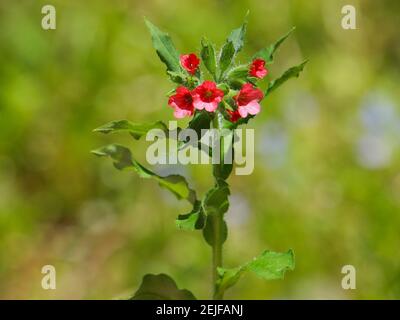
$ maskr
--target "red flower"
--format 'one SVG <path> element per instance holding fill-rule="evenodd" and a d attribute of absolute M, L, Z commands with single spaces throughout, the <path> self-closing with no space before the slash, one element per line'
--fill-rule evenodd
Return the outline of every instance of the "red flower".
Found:
<path fill-rule="evenodd" d="M 249 114 L 254 115 L 260 112 L 260 107 L 259 102 L 263 97 L 263 93 L 260 89 L 254 88 L 252 84 L 247 83 L 242 86 L 240 91 L 237 95 L 233 97 L 238 107 L 238 111 L 241 117 L 244 118 Z"/>
<path fill-rule="evenodd" d="M 192 75 L 194 75 L 196 72 L 200 63 L 200 59 L 193 53 L 185 55 L 180 55 L 180 63 L 182 67 L 186 70 Z"/>
<path fill-rule="evenodd" d="M 176 89 L 176 94 L 171 96 L 169 99 L 168 104 L 175 109 L 174 112 L 174 116 L 177 118 L 182 118 L 186 116 L 190 116 L 192 115 L 194 111 L 193 100 L 191 93 L 186 87 L 181 86 Z"/>
<path fill-rule="evenodd" d="M 250 66 L 249 74 L 254 77 L 261 79 L 265 77 L 267 75 L 268 71 L 265 67 L 265 60 L 261 59 L 255 59 Z"/>
<path fill-rule="evenodd" d="M 216 110 L 224 95 L 223 91 L 217 88 L 216 84 L 214 82 L 206 80 L 200 85 L 194 89 L 192 93 L 193 97 L 193 104 L 196 109 L 200 110 L 204 109 L 207 111 L 212 112 Z"/>
<path fill-rule="evenodd" d="M 230 111 L 232 110 L 227 110 L 227 111 L 230 116 L 230 121 L 234 123 L 238 121 L 241 117 L 241 116 L 238 110 Z"/>

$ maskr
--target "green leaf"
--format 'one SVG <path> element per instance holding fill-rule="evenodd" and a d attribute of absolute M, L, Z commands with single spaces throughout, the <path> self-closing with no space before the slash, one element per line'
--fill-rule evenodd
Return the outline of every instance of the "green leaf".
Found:
<path fill-rule="evenodd" d="M 225 220 L 219 220 L 213 215 L 207 217 L 205 226 L 203 230 L 203 236 L 206 241 L 211 247 L 221 245 L 227 240 L 228 233 L 228 230 L 227 225 Z M 216 235 L 220 236 L 218 237 L 220 238 L 216 238 Z"/>
<path fill-rule="evenodd" d="M 292 250 L 290 250 L 285 253 L 281 253 L 265 250 L 260 256 L 256 258 L 248 264 L 247 269 L 253 272 L 260 277 L 266 280 L 283 279 L 286 271 L 293 271 L 295 267 L 295 261 L 294 254 Z"/>
<path fill-rule="evenodd" d="M 206 111 L 202 110 L 203 111 L 196 111 L 195 115 L 194 116 L 189 123 L 188 128 L 195 130 L 199 138 L 201 138 L 201 130 L 204 129 L 209 129 L 212 118 L 212 115 Z"/>
<path fill-rule="evenodd" d="M 228 120 L 225 119 L 223 115 L 219 112 L 216 113 L 217 118 L 220 138 L 220 160 L 218 164 L 213 164 L 213 174 L 218 181 L 219 179 L 226 180 L 232 172 L 233 167 L 233 163 L 234 151 L 233 153 L 234 131 L 230 129 L 232 129 L 232 123 Z"/>
<path fill-rule="evenodd" d="M 185 289 L 179 289 L 175 282 L 172 278 L 165 274 L 154 275 L 152 274 L 148 274 L 143 277 L 142 282 L 139 288 L 131 299 L 132 300 L 196 300 L 195 296 L 189 291 Z"/>
<path fill-rule="evenodd" d="M 135 139 L 138 139 L 144 135 L 149 131 L 153 129 L 159 129 L 167 133 L 168 129 L 166 125 L 161 121 L 150 123 L 133 123 L 127 120 L 116 120 L 118 121 L 113 121 L 106 124 L 98 128 L 94 129 L 95 132 L 99 132 L 107 134 L 110 133 L 127 132 L 131 134 Z"/>
<path fill-rule="evenodd" d="M 249 68 L 248 64 L 244 65 L 241 65 L 234 67 L 230 70 L 229 71 L 226 76 L 226 80 L 232 88 L 233 88 L 239 91 L 243 84 L 250 81 L 249 80 Z"/>
<path fill-rule="evenodd" d="M 160 186 L 165 188 L 172 192 L 179 199 L 185 199 L 193 204 L 196 202 L 196 194 L 189 186 L 186 180 L 183 176 L 178 175 L 160 176 L 143 166 L 133 158 L 129 149 L 120 145 L 112 144 L 93 151 L 91 152 L 98 156 L 107 156 L 114 160 L 114 166 L 120 170 L 133 170 L 143 178 L 153 178 L 158 182 Z"/>
<path fill-rule="evenodd" d="M 233 68 L 227 73 L 227 79 L 238 79 L 246 81 L 247 78 L 249 74 L 249 65 L 247 64 L 243 65 L 240 65 Z"/>
<path fill-rule="evenodd" d="M 222 180 L 218 180 L 216 186 L 209 190 L 206 194 L 202 202 L 202 206 L 205 213 L 207 217 L 206 222 L 205 228 L 203 230 L 203 235 L 207 243 L 212 246 L 222 244 L 226 241 L 228 232 L 227 227 L 225 220 L 219 218 L 229 209 L 229 202 L 228 197 L 230 193 L 228 184 Z M 214 238 L 218 235 L 219 237 L 218 239 Z"/>
<path fill-rule="evenodd" d="M 196 133 L 198 138 L 199 137 L 197 146 L 193 146 L 193 147 L 197 147 L 200 151 L 202 145 L 200 141 L 204 134 L 204 131 L 202 134 L 202 129 L 209 129 L 211 125 L 212 115 L 204 110 L 201 111 L 196 111 L 193 117 L 186 128 L 181 130 L 189 129 L 193 129 Z M 180 141 L 179 144 L 179 149 L 183 149 L 190 145 L 190 141 Z"/>
<path fill-rule="evenodd" d="M 224 45 L 221 50 L 219 60 L 219 70 L 220 78 L 224 76 L 225 71 L 229 68 L 232 63 L 235 53 L 235 49 L 233 44 L 232 41 L 228 40 Z"/>
<path fill-rule="evenodd" d="M 222 180 L 218 180 L 216 186 L 209 190 L 206 194 L 202 204 L 204 210 L 207 215 L 216 214 L 224 214 L 228 210 L 229 206 L 229 202 L 228 198 L 230 194 L 229 186 L 226 182 Z"/>
<path fill-rule="evenodd" d="M 263 279 L 268 280 L 283 279 L 285 272 L 294 270 L 295 266 L 295 260 L 293 251 L 291 250 L 285 253 L 279 253 L 266 250 L 262 254 L 246 264 L 236 268 L 227 269 L 223 268 L 218 268 L 219 278 L 217 285 L 219 292 L 223 292 L 230 287 L 236 284 L 236 282 L 240 279 L 241 275 L 250 270 Z"/>
<path fill-rule="evenodd" d="M 176 220 L 176 225 L 178 229 L 186 230 L 191 231 L 202 229 L 204 228 L 205 222 L 205 217 L 203 209 L 201 205 L 201 201 L 196 201 L 193 207 L 193 209 L 190 213 L 183 215 L 179 215 L 177 219 Z"/>
<path fill-rule="evenodd" d="M 172 82 L 179 84 L 185 84 L 187 82 L 187 78 L 186 75 L 181 72 L 167 71 L 167 73 L 169 76 Z"/>
<path fill-rule="evenodd" d="M 274 58 L 274 54 L 276 51 L 280 46 L 290 35 L 295 29 L 295 27 L 293 27 L 290 31 L 280 38 L 274 43 L 265 48 L 264 48 L 259 51 L 253 56 L 253 60 L 257 58 L 260 58 L 266 61 L 267 64 L 271 64 L 273 62 Z"/>
<path fill-rule="evenodd" d="M 293 77 L 298 77 L 300 73 L 304 68 L 304 67 L 308 61 L 309 60 L 305 60 L 305 61 L 298 65 L 290 68 L 287 70 L 278 78 L 269 82 L 268 87 L 265 92 L 265 96 L 266 96 L 274 90 L 276 89 L 284 83 L 289 79 Z"/>
<path fill-rule="evenodd" d="M 235 55 L 241 50 L 244 44 L 244 40 L 246 32 L 247 26 L 247 19 L 248 13 L 247 11 L 243 24 L 238 28 L 233 30 L 229 36 L 228 41 L 232 42 L 235 51 Z"/>
<path fill-rule="evenodd" d="M 201 42 L 202 48 L 200 53 L 201 57 L 202 60 L 205 66 L 211 75 L 216 79 L 216 62 L 215 49 L 214 45 L 209 42 L 206 38 L 203 38 Z"/>
<path fill-rule="evenodd" d="M 244 44 L 244 40 L 246 32 L 247 26 L 247 19 L 248 13 L 247 13 L 244 20 L 243 24 L 238 28 L 233 30 L 228 37 L 220 52 L 219 59 L 219 77 L 222 78 L 226 70 L 230 67 L 232 63 L 234 58 L 237 54 L 242 48 Z"/>
<path fill-rule="evenodd" d="M 158 55 L 161 60 L 167 67 L 167 71 L 179 72 L 181 69 L 180 65 L 179 54 L 173 44 L 172 40 L 168 34 L 161 31 L 154 25 L 149 21 L 145 18 L 145 22 L 151 34 L 153 46 L 155 48 Z"/>

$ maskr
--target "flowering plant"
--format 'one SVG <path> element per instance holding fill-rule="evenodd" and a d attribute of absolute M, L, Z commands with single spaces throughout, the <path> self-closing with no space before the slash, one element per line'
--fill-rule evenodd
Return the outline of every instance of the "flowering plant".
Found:
<path fill-rule="evenodd" d="M 217 55 L 215 47 L 206 37 L 202 39 L 200 53 L 179 54 L 168 35 L 146 20 L 147 25 L 151 33 L 153 46 L 162 62 L 166 65 L 169 78 L 177 86 L 168 95 L 168 104 L 173 110 L 174 118 L 192 117 L 187 127 L 198 133 L 205 129 L 228 130 L 228 139 L 223 140 L 222 153 L 218 155 L 221 159 L 227 155 L 225 151 L 234 147 L 235 134 L 229 134 L 239 126 L 245 124 L 261 111 L 260 102 L 291 77 L 298 77 L 307 61 L 288 69 L 277 79 L 269 81 L 262 90 L 263 80 L 268 74 L 267 66 L 274 62 L 274 56 L 278 48 L 294 29 L 289 32 L 274 43 L 260 50 L 245 64 L 235 64 L 235 58 L 243 46 L 247 25 L 247 18 L 244 23 L 230 34 Z M 122 170 L 133 170 L 142 177 L 155 179 L 161 186 L 169 190 L 180 199 L 185 199 L 194 206 L 191 212 L 177 216 L 176 222 L 177 228 L 185 230 L 201 230 L 205 241 L 212 247 L 213 299 L 222 299 L 226 290 L 234 285 L 246 271 L 251 271 L 265 279 L 282 279 L 286 270 L 294 270 L 294 255 L 292 250 L 280 253 L 267 250 L 251 261 L 235 268 L 224 268 L 222 264 L 222 247 L 227 238 L 228 230 L 224 217 L 228 209 L 230 192 L 227 180 L 231 173 L 233 165 L 222 161 L 213 164 L 213 173 L 215 184 L 201 199 L 189 186 L 185 178 L 178 175 L 161 176 L 136 161 L 128 148 L 113 143 L 92 152 L 99 156 L 108 156 L 113 160 L 116 168 Z M 145 276 L 133 299 L 194 299 L 194 295 L 187 290 L 180 290 L 172 279 L 165 274 Z M 136 124 L 125 119 L 108 123 L 94 130 L 103 133 L 129 132 L 136 140 L 153 129 L 163 130 L 167 135 L 171 132 L 161 120 L 153 123 Z M 187 141 L 177 141 L 181 149 L 187 146 Z"/>

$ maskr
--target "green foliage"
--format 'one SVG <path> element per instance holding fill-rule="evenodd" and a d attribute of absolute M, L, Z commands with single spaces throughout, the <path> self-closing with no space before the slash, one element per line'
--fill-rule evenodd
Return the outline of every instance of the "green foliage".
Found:
<path fill-rule="evenodd" d="M 295 29 L 295 27 L 293 27 L 290 31 L 280 38 L 274 43 L 262 49 L 256 53 L 253 57 L 253 59 L 260 58 L 265 60 L 267 65 L 273 63 L 274 59 L 274 54 L 279 47 L 291 34 Z"/>
<path fill-rule="evenodd" d="M 244 84 L 250 80 L 249 73 L 249 66 L 250 65 L 246 64 L 245 65 L 241 65 L 234 67 L 230 69 L 226 76 L 226 80 L 230 86 L 237 90 L 239 90 L 242 86 Z"/>
<path fill-rule="evenodd" d="M 218 180 L 217 184 L 206 193 L 202 200 L 195 203 L 193 209 L 190 213 L 183 215 L 179 215 L 176 221 L 176 224 L 179 229 L 186 230 L 198 230 L 204 228 L 203 233 L 205 239 L 210 245 L 214 245 L 217 241 L 221 244 L 225 242 L 227 237 L 227 227 L 225 221 L 219 224 L 219 220 L 225 214 L 229 207 L 228 197 L 230 193 L 228 184 L 222 180 Z M 217 233 L 221 235 L 218 239 L 215 239 L 215 229 L 218 228 L 220 232 Z"/>
<path fill-rule="evenodd" d="M 213 213 L 207 216 L 206 224 L 203 230 L 203 236 L 207 243 L 212 247 L 216 246 L 220 246 L 227 240 L 228 234 L 228 228 L 225 220 L 218 217 L 218 214 Z"/>
<path fill-rule="evenodd" d="M 308 61 L 309 60 L 307 60 L 296 66 L 292 67 L 287 70 L 278 78 L 272 81 L 268 84 L 268 87 L 265 92 L 265 97 L 269 94 L 274 90 L 275 90 L 288 80 L 294 77 L 298 77 L 301 71 L 303 71 L 304 67 Z"/>
<path fill-rule="evenodd" d="M 243 46 L 247 27 L 247 15 L 244 22 L 239 28 L 233 30 L 222 47 L 217 61 L 214 46 L 206 38 L 202 38 L 200 56 L 205 67 L 228 98 L 222 101 L 214 113 L 196 110 L 187 128 L 195 131 L 201 139 L 203 130 L 213 128 L 218 130 L 220 139 L 219 163 L 213 164 L 213 173 L 215 184 L 204 196 L 202 200 L 198 200 L 194 191 L 190 189 L 186 180 L 182 176 L 174 175 L 163 177 L 146 168 L 132 158 L 130 150 L 122 146 L 113 144 L 94 151 L 95 155 L 112 157 L 115 167 L 121 170 L 130 169 L 136 171 L 141 177 L 155 179 L 163 187 L 171 191 L 180 199 L 187 199 L 194 206 L 189 213 L 179 215 L 175 222 L 178 229 L 190 231 L 201 230 L 205 241 L 212 247 L 214 276 L 214 298 L 222 298 L 225 290 L 234 285 L 245 271 L 252 271 L 262 278 L 267 280 L 283 278 L 285 272 L 294 269 L 294 256 L 291 250 L 286 253 L 266 251 L 254 260 L 239 267 L 231 269 L 222 269 L 222 247 L 228 236 L 228 228 L 224 217 L 229 207 L 230 190 L 227 181 L 233 169 L 233 154 L 234 130 L 238 125 L 246 123 L 252 116 L 240 120 L 236 123 L 230 122 L 226 108 L 234 108 L 233 97 L 245 82 L 257 86 L 257 79 L 249 75 L 249 63 L 232 67 L 236 56 Z M 152 36 L 153 44 L 160 58 L 167 65 L 167 73 L 172 81 L 180 85 L 184 85 L 191 89 L 201 82 L 199 69 L 193 76 L 186 75 L 180 66 L 179 55 L 169 36 L 146 20 L 147 25 Z M 195 297 L 186 290 L 179 290 L 173 280 L 165 275 L 146 275 L 139 289 L 133 299 L 190 299 Z M 162 121 L 146 124 L 135 124 L 125 120 L 111 122 L 95 130 L 102 133 L 117 132 L 129 132 L 134 138 L 138 139 L 152 129 L 159 129 L 169 135 L 168 129 Z M 279 78 L 269 82 L 265 95 L 274 90 L 290 78 L 297 77 L 304 67 L 306 62 L 289 69 Z M 273 44 L 259 51 L 253 58 L 263 58 L 268 64 L 273 62 L 275 52 L 294 29 Z M 178 141 L 179 149 L 187 147 L 189 141 Z M 202 148 L 200 140 L 198 145 L 193 147 Z M 216 156 L 208 149 L 209 156 Z M 229 155 L 232 161 L 225 161 Z"/>
<path fill-rule="evenodd" d="M 143 277 L 142 283 L 139 288 L 131 299 L 132 300 L 196 300 L 195 296 L 188 290 L 184 289 L 179 289 L 175 282 L 172 278 L 165 274 L 154 275 L 152 274 L 148 274 Z"/>
<path fill-rule="evenodd" d="M 224 45 L 221 50 L 219 60 L 219 77 L 222 78 L 226 70 L 229 68 L 233 61 L 233 59 L 235 55 L 235 50 L 234 45 L 232 41 L 228 40 Z"/>
<path fill-rule="evenodd" d="M 98 156 L 107 156 L 114 160 L 114 166 L 120 170 L 134 170 L 141 178 L 151 178 L 156 180 L 160 186 L 165 188 L 172 192 L 178 199 L 185 199 L 192 203 L 196 203 L 196 194 L 189 186 L 185 178 L 179 175 L 169 175 L 164 177 L 157 174 L 148 169 L 135 160 L 133 158 L 129 149 L 120 145 L 112 144 L 93 151 L 91 152 Z"/>
<path fill-rule="evenodd" d="M 259 256 L 255 258 L 251 261 L 239 267 L 228 269 L 222 268 L 218 268 L 219 278 L 217 285 L 219 291 L 223 292 L 229 288 L 236 284 L 236 283 L 245 272 L 250 271 L 254 273 L 263 279 L 268 280 L 283 279 L 285 272 L 294 270 L 295 264 L 294 254 L 292 250 L 285 253 L 279 253 L 271 251 L 265 251 Z"/>
<path fill-rule="evenodd" d="M 232 42 L 235 51 L 235 55 L 241 50 L 244 44 L 244 42 L 247 26 L 247 19 L 248 13 L 247 13 L 244 20 L 243 24 L 238 28 L 233 30 L 230 35 L 229 35 L 227 40 L 228 42 Z"/>
<path fill-rule="evenodd" d="M 218 180 L 216 185 L 211 189 L 207 192 L 202 202 L 202 206 L 207 218 L 205 227 L 203 230 L 203 235 L 207 243 L 212 246 L 216 246 L 221 245 L 226 241 L 228 233 L 227 226 L 223 216 L 227 211 L 229 207 L 229 202 L 228 198 L 230 194 L 229 186 L 226 182 L 222 180 Z"/>
<path fill-rule="evenodd" d="M 176 220 L 176 225 L 178 229 L 190 231 L 202 229 L 204 228 L 205 222 L 206 216 L 205 218 L 204 212 L 201 201 L 196 201 L 191 212 L 187 214 L 181 215 L 180 214 Z"/>
<path fill-rule="evenodd" d="M 187 83 L 187 76 L 182 72 L 167 71 L 167 73 L 169 76 L 172 82 L 183 85 Z"/>
<path fill-rule="evenodd" d="M 233 59 L 242 48 L 244 44 L 244 38 L 246 33 L 247 25 L 247 14 L 245 20 L 239 28 L 235 29 L 231 32 L 221 50 L 219 58 L 219 74 L 220 80 L 224 75 L 225 71 L 230 67 L 233 62 Z"/>
<path fill-rule="evenodd" d="M 199 138 L 198 145 L 193 147 L 197 147 L 200 151 L 202 147 L 202 145 L 200 141 L 201 137 L 203 137 L 202 129 L 209 129 L 211 126 L 212 115 L 204 110 L 201 111 L 197 110 L 188 125 L 186 129 L 190 129 L 194 130 Z M 179 141 L 180 150 L 188 146 L 190 142 L 191 141 Z M 204 149 L 205 149 L 209 148 L 205 146 Z"/>
<path fill-rule="evenodd" d="M 204 129 L 209 129 L 210 127 L 210 122 L 212 118 L 211 114 L 203 110 L 201 111 L 196 111 L 194 116 L 189 123 L 188 128 L 192 129 L 196 132 L 199 137 L 201 137 L 201 130 Z"/>
<path fill-rule="evenodd" d="M 201 42 L 201 46 L 202 46 L 200 54 L 202 60 L 205 66 L 214 79 L 216 79 L 217 65 L 216 61 L 215 48 L 213 44 L 209 42 L 208 38 L 203 38 Z"/>
<path fill-rule="evenodd" d="M 149 21 L 145 19 L 146 24 L 151 34 L 152 40 L 153 45 L 159 57 L 163 63 L 167 66 L 167 71 L 178 72 L 182 69 L 181 68 L 179 58 L 179 54 L 174 46 L 172 41 L 169 35 L 161 31 L 154 25 Z"/>
<path fill-rule="evenodd" d="M 247 29 L 246 55 L 241 51 L 232 67 L 250 61 L 252 54 L 269 44 L 266 40 L 296 24 L 297 29 L 279 48 L 274 55 L 275 64 L 290 67 L 281 54 L 298 64 L 305 53 L 312 59 L 291 89 L 274 92 L 263 101 L 262 111 L 251 124 L 255 129 L 257 144 L 285 136 L 284 150 L 275 148 L 256 153 L 254 175 L 228 178 L 231 192 L 251 207 L 239 213 L 243 223 L 232 230 L 225 249 L 227 267 L 241 265 L 242 253 L 257 254 L 252 248 L 288 248 L 294 243 L 299 271 L 283 280 L 266 283 L 247 274 L 240 289 L 230 292 L 230 299 L 399 299 L 400 223 L 400 155 L 398 126 L 400 118 L 398 26 L 399 1 L 358 1 L 357 8 L 363 12 L 358 31 L 342 31 L 332 34 L 332 22 L 335 12 L 327 9 L 327 3 L 321 0 L 201 2 L 201 10 L 192 11 L 198 1 L 156 1 L 143 3 L 138 11 L 134 1 L 54 1 L 60 22 L 56 30 L 45 31 L 39 26 L 42 1 L 0 1 L 0 195 L 0 265 L 0 299 L 102 299 L 115 298 L 126 289 L 133 293 L 137 288 L 129 288 L 138 274 L 167 272 L 179 276 L 179 284 L 196 290 L 196 297 L 207 298 L 209 293 L 203 281 L 210 278 L 209 250 L 200 250 L 196 235 L 183 235 L 174 229 L 174 221 L 186 203 L 171 202 L 160 195 L 154 183 L 143 181 L 133 183 L 129 172 L 115 174 L 110 161 L 87 155 L 90 148 L 113 142 L 128 146 L 126 136 L 103 136 L 89 132 L 106 120 L 123 119 L 169 120 L 171 111 L 164 102 L 159 104 L 164 88 L 174 85 L 164 75 L 165 66 L 158 61 L 141 14 L 180 38 L 172 40 L 179 52 L 185 49 L 193 51 L 201 44 L 192 35 L 205 35 L 214 43 L 226 40 L 226 26 L 239 26 L 248 3 L 253 13 Z M 390 153 L 380 168 L 368 168 L 357 159 L 360 139 L 370 132 L 359 119 L 373 104 L 372 134 Z M 36 262 L 56 260 L 57 280 L 62 282 L 62 290 L 43 290 L 37 281 L 38 265 L 30 259 L 31 254 Z M 341 265 L 350 258 L 357 269 L 357 290 L 337 290 Z M 207 190 L 211 180 L 209 166 L 184 167 L 200 190 Z M 85 265 L 86 272 L 74 272 L 72 281 L 68 281 L 71 257 L 74 265 Z M 143 141 L 131 147 L 137 158 L 145 153 L 147 144 Z M 259 86 L 279 76 L 276 66 Z M 381 151 L 370 148 L 366 156 L 375 156 Z M 323 291 L 319 281 L 315 281 L 315 275 L 325 280 Z M 221 6 L 229 3 L 235 7 L 227 9 Z"/>
<path fill-rule="evenodd" d="M 203 208 L 207 215 L 218 214 L 224 214 L 228 210 L 229 206 L 228 196 L 230 195 L 229 186 L 226 182 L 222 180 L 218 180 L 215 186 L 207 192 L 203 201 Z"/>
<path fill-rule="evenodd" d="M 233 162 L 234 152 L 233 148 L 234 138 L 234 132 L 231 127 L 232 123 L 226 120 L 221 113 L 217 113 L 219 125 L 218 124 L 220 139 L 220 149 L 219 162 L 213 166 L 213 175 L 217 181 L 220 179 L 225 180 L 229 177 L 233 169 Z"/>
<path fill-rule="evenodd" d="M 224 75 L 225 71 L 230 67 L 233 62 L 233 59 L 242 48 L 244 44 L 244 39 L 246 31 L 247 25 L 247 17 L 245 21 L 240 28 L 234 29 L 228 37 L 225 43 L 221 49 L 219 57 L 219 78 L 221 79 Z"/>
<path fill-rule="evenodd" d="M 133 123 L 127 120 L 119 120 L 115 121 L 112 121 L 98 128 L 94 129 L 95 132 L 99 132 L 107 134 L 108 133 L 112 133 L 127 132 L 132 135 L 136 140 L 147 134 L 151 130 L 155 129 L 159 129 L 168 134 L 168 129 L 166 125 L 161 121 L 150 123 L 143 123 L 139 124 L 137 123 Z"/>

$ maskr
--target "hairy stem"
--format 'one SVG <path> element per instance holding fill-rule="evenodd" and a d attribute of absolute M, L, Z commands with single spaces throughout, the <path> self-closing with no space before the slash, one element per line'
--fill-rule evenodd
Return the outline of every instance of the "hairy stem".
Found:
<path fill-rule="evenodd" d="M 223 245 L 221 239 L 222 236 L 221 231 L 221 227 L 223 223 L 222 218 L 223 220 L 223 215 L 219 213 L 212 215 L 214 229 L 213 230 L 213 237 L 214 239 L 212 247 L 212 270 L 213 278 L 212 276 L 213 296 L 213 300 L 223 300 L 223 293 L 219 292 L 217 283 L 218 279 L 218 268 L 222 266 L 222 249 Z M 213 127 L 220 130 L 219 119 L 219 115 L 217 111 L 213 120 Z M 213 164 L 213 172 L 215 172 L 217 168 L 218 164 Z"/>
<path fill-rule="evenodd" d="M 218 278 L 218 273 L 217 269 L 222 266 L 222 241 L 220 240 L 221 236 L 220 232 L 221 228 L 222 221 L 222 217 L 219 213 L 215 215 L 211 218 L 214 219 L 214 236 L 213 234 L 214 239 L 214 243 L 212 247 L 212 262 L 213 280 L 213 284 L 214 290 L 213 295 L 213 299 L 223 299 L 222 293 L 219 293 L 217 282 Z"/>

